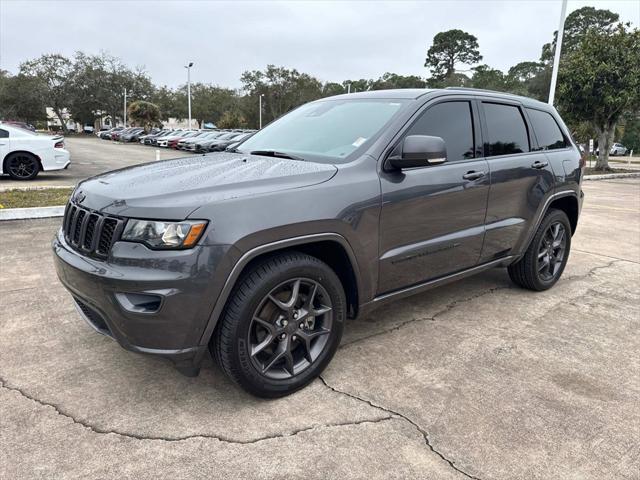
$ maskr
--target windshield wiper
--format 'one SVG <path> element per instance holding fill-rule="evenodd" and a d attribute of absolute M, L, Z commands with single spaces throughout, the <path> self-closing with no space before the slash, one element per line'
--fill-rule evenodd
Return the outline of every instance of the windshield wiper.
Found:
<path fill-rule="evenodd" d="M 284 158 L 288 159 L 304 161 L 304 159 L 291 154 L 286 153 L 273 150 L 255 150 L 250 152 L 250 154 L 255 155 L 268 156 L 280 158 Z"/>

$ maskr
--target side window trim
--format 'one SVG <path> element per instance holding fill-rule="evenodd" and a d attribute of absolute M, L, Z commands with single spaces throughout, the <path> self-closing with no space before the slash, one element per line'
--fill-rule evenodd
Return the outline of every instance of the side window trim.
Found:
<path fill-rule="evenodd" d="M 474 104 L 476 100 L 472 97 L 453 97 L 445 96 L 434 99 L 432 102 L 428 102 L 421 107 L 403 127 L 398 133 L 397 137 L 391 143 L 392 146 L 385 158 L 391 153 L 406 136 L 411 129 L 421 118 L 428 110 L 436 106 L 444 103 L 463 102 L 468 103 L 470 110 L 471 124 L 472 130 L 472 136 L 474 144 L 474 158 L 459 160 L 421 167 L 416 167 L 419 169 L 428 168 L 432 168 L 453 163 L 461 163 L 475 161 L 482 157 L 481 150 L 481 143 L 478 143 L 481 139 L 478 113 Z"/>
<path fill-rule="evenodd" d="M 483 142 L 482 145 L 482 149 L 484 153 L 484 158 L 490 161 L 492 159 L 518 155 L 531 155 L 539 152 L 534 150 L 533 146 L 538 147 L 537 140 L 534 136 L 530 121 L 524 110 L 526 110 L 520 102 L 512 101 L 489 97 L 479 97 L 477 100 L 481 118 Z M 485 103 L 495 104 L 514 107 L 518 108 L 519 111 L 526 129 L 529 146 L 529 151 L 527 152 L 498 155 L 491 156 L 486 149 L 484 139 L 488 140 L 489 138 L 487 125 L 484 106 Z"/>

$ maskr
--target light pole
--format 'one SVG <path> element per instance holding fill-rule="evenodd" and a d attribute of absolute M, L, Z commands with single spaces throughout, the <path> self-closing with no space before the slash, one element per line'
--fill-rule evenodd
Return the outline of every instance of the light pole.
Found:
<path fill-rule="evenodd" d="M 564 27 L 567 5 L 567 0 L 562 0 L 562 4 L 560 20 L 556 42 L 554 59 L 548 104 L 553 106 L 554 100 L 557 80 L 560 56 L 563 38 Z"/>
<path fill-rule="evenodd" d="M 125 87 L 124 92 L 124 111 L 123 120 L 124 126 L 126 129 L 127 115 L 127 90 Z M 114 122 L 115 124 L 115 120 L 114 118 Z"/>
<path fill-rule="evenodd" d="M 259 97 L 259 129 L 262 129 L 262 99 L 264 96 L 264 94 L 260 94 Z"/>
<path fill-rule="evenodd" d="M 187 86 L 188 108 L 188 128 L 191 129 L 191 103 L 190 82 L 190 69 L 193 65 L 193 62 L 189 62 L 185 67 L 187 70 Z"/>

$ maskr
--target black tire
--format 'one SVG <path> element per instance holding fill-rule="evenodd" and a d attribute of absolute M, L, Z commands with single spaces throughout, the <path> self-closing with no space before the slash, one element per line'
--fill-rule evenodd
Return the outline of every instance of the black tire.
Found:
<path fill-rule="evenodd" d="M 513 282 L 524 288 L 536 291 L 541 291 L 549 289 L 558 281 L 564 270 L 569 256 L 571 244 L 571 225 L 565 212 L 555 209 L 549 209 L 538 228 L 524 256 L 517 262 L 508 267 L 508 273 Z M 557 226 L 564 231 L 560 246 L 554 247 L 555 243 L 553 235 Z M 561 249 L 562 253 L 561 259 L 559 255 Z"/>
<path fill-rule="evenodd" d="M 338 277 L 328 265 L 316 258 L 299 252 L 291 251 L 271 256 L 255 265 L 240 278 L 231 294 L 209 345 L 210 350 L 217 363 L 232 380 L 248 392 L 259 397 L 276 398 L 290 394 L 304 387 L 319 375 L 330 362 L 340 343 L 347 311 L 344 289 Z M 285 304 L 285 300 L 293 305 L 289 310 L 280 308 Z M 283 356 L 272 362 L 279 353 Z"/>
<path fill-rule="evenodd" d="M 15 180 L 31 180 L 36 177 L 40 169 L 40 165 L 38 160 L 34 155 L 27 152 L 16 152 L 8 155 L 5 160 L 3 166 L 3 171 L 9 174 L 10 177 Z"/>

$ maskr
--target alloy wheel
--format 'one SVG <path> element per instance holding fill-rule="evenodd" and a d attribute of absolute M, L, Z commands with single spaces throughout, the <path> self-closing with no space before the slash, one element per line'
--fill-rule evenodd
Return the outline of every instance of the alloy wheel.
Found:
<path fill-rule="evenodd" d="M 304 371 L 318 359 L 328 344 L 333 318 L 333 310 L 329 294 L 319 282 L 308 278 L 294 278 L 280 284 L 270 291 L 261 301 L 252 318 L 248 334 L 248 342 L 252 364 L 263 376 L 273 379 L 288 379 Z"/>
<path fill-rule="evenodd" d="M 37 173 L 38 166 L 37 161 L 33 158 L 26 155 L 18 154 L 13 156 L 9 159 L 8 166 L 9 173 L 16 178 L 21 179 L 27 179 L 33 176 L 36 171 Z"/>
<path fill-rule="evenodd" d="M 553 280 L 560 270 L 565 256 L 567 241 L 566 234 L 566 230 L 563 224 L 559 222 L 555 222 L 550 224 L 542 238 L 538 252 L 537 265 L 537 270 L 542 280 L 547 282 Z"/>

